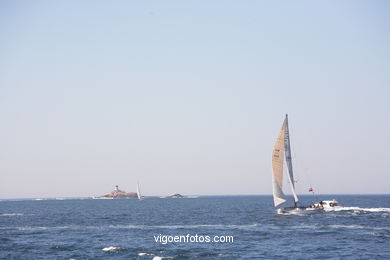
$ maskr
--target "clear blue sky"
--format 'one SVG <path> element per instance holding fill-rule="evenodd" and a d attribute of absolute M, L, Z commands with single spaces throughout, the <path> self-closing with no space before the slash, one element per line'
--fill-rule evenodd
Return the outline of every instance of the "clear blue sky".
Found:
<path fill-rule="evenodd" d="M 91 196 L 110 192 L 117 183 L 123 190 L 134 191 L 138 179 L 145 195 L 163 195 L 175 192 L 186 194 L 270 194 L 272 190 L 271 179 L 271 152 L 285 113 L 289 112 L 294 166 L 298 179 L 297 190 L 305 195 L 310 184 L 319 193 L 389 193 L 390 131 L 390 3 L 386 1 L 222 1 L 0 1 L 0 198 L 32 197 Z"/>

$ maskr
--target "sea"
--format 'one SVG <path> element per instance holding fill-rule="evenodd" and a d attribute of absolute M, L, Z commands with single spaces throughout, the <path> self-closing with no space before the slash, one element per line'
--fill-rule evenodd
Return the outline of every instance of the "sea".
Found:
<path fill-rule="evenodd" d="M 390 259 L 390 195 L 322 195 L 315 199 L 336 199 L 342 207 L 334 211 L 329 211 L 278 213 L 273 206 L 272 196 L 206 196 L 182 198 L 158 198 L 105 200 L 83 199 L 0 200 L 0 259 L 65 259 L 69 260 L 94 259 L 136 259 L 140 260 L 183 259 L 368 259 Z M 301 196 L 302 204 L 309 204 L 313 202 L 313 196 Z M 208 236 L 211 241 L 205 241 Z"/>

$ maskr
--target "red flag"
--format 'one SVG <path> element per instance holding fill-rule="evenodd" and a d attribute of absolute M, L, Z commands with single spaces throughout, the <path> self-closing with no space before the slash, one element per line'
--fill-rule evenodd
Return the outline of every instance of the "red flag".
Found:
<path fill-rule="evenodd" d="M 311 186 L 309 189 L 309 192 L 313 192 L 313 188 Z"/>

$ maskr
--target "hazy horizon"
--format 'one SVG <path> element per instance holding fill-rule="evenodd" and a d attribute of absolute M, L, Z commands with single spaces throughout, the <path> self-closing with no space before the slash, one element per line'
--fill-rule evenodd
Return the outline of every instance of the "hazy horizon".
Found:
<path fill-rule="evenodd" d="M 301 199 L 305 197 L 305 199 L 313 197 L 313 201 L 319 200 L 319 198 L 323 198 L 327 196 L 386 196 L 390 195 L 389 193 L 380 194 L 378 193 L 374 193 L 370 194 L 370 193 L 363 194 L 355 193 L 357 194 L 351 193 L 350 194 L 344 193 L 336 193 L 314 194 L 316 195 L 308 194 L 302 194 L 298 193 L 297 195 L 299 198 L 299 202 L 302 203 Z M 23 197 L 17 198 L 0 198 L 0 201 L 9 201 L 30 200 L 61 200 L 84 199 L 96 199 L 92 196 L 79 197 L 73 196 L 75 197 L 69 196 L 58 196 L 56 197 L 29 197 L 21 198 Z M 217 194 L 213 195 L 205 194 L 185 194 L 185 199 L 190 199 L 202 197 L 249 197 L 266 196 L 272 198 L 272 194 Z M 146 195 L 143 199 L 171 199 L 169 198 L 164 198 L 172 194 L 157 194 L 155 195 Z M 293 202 L 292 194 L 287 194 L 287 202 Z M 120 198 L 125 200 L 129 199 L 130 200 L 137 200 L 136 196 L 135 198 Z M 334 199 L 338 200 L 341 198 L 335 197 L 329 197 L 328 200 Z M 108 200 L 106 199 L 98 199 L 96 200 Z"/>
<path fill-rule="evenodd" d="M 294 169 L 298 194 L 307 194 L 310 186 L 319 194 L 389 194 L 390 130 L 390 33 L 390 3 L 385 1 L 271 2 L 243 1 L 183 2 L 179 1 L 115 2 L 86 0 L 57 2 L 43 1 L 1 1 L 0 9 L 0 198 L 84 197 L 101 195 L 112 191 L 116 185 L 127 191 L 135 191 L 138 180 L 144 195 L 166 195 L 174 193 L 189 195 L 267 195 L 272 193 L 271 176 L 271 152 L 285 115 L 289 114 Z"/>

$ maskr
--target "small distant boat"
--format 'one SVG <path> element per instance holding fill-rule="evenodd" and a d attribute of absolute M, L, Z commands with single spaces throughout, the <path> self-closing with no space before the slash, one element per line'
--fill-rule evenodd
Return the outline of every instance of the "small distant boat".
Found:
<path fill-rule="evenodd" d="M 143 196 L 142 196 L 140 191 L 139 182 L 137 182 L 137 196 L 139 200 L 142 200 L 143 198 Z"/>
<path fill-rule="evenodd" d="M 272 158 L 272 165 L 273 173 L 272 177 L 273 185 L 273 192 L 274 206 L 281 211 L 302 210 L 331 210 L 338 206 L 338 202 L 335 200 L 331 200 L 321 201 L 312 205 L 308 206 L 300 206 L 298 197 L 295 190 L 295 183 L 294 179 L 292 162 L 290 140 L 288 122 L 288 116 L 287 113 L 285 118 L 273 149 Z M 288 177 L 293 198 L 294 206 L 282 208 L 280 206 L 287 201 L 286 197 L 283 191 L 283 171 L 284 159 L 285 159 L 288 171 Z"/>

